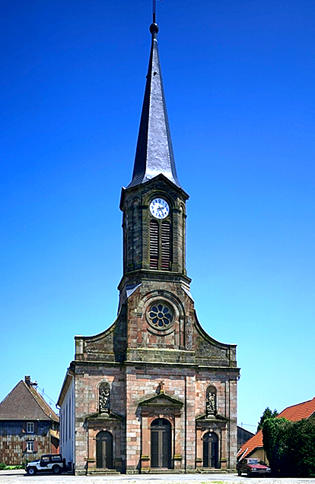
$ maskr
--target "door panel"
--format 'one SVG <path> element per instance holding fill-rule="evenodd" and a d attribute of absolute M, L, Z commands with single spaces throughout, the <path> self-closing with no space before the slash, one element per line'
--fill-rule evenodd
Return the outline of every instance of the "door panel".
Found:
<path fill-rule="evenodd" d="M 159 432 L 155 430 L 151 430 L 151 466 L 154 467 L 159 467 Z"/>
<path fill-rule="evenodd" d="M 209 432 L 203 436 L 203 467 L 219 468 L 219 454 L 218 439 L 217 435 L 213 432 Z"/>
<path fill-rule="evenodd" d="M 113 438 L 111 433 L 102 431 L 97 434 L 96 439 L 96 468 L 113 468 Z"/>
<path fill-rule="evenodd" d="M 169 468 L 170 464 L 170 432 L 167 429 L 163 430 L 160 436 L 162 443 L 162 451 L 161 466 L 164 467 Z"/>
<path fill-rule="evenodd" d="M 157 468 L 170 468 L 171 462 L 171 426 L 169 422 L 165 419 L 157 419 L 152 422 L 151 427 L 151 466 Z"/>

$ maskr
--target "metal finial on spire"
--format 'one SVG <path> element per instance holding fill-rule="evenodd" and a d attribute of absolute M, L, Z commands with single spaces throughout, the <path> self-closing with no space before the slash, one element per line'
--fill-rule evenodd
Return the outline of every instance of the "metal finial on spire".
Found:
<path fill-rule="evenodd" d="M 146 182 L 161 174 L 168 178 L 171 182 L 180 187 L 176 172 L 175 162 L 173 152 L 168 120 L 165 100 L 162 81 L 161 70 L 158 52 L 158 44 L 156 36 L 158 29 L 157 23 L 152 23 L 150 27 L 150 31 L 152 35 L 152 40 L 150 57 L 142 111 L 137 146 L 133 173 L 131 181 L 127 188 L 133 187 Z M 153 0 L 153 21 L 155 21 L 155 10 L 156 0 Z"/>
<path fill-rule="evenodd" d="M 155 36 L 158 32 L 159 29 L 157 24 L 156 21 L 156 0 L 153 0 L 153 22 L 150 26 L 150 31 L 153 36 L 154 39 L 155 37 Z"/>

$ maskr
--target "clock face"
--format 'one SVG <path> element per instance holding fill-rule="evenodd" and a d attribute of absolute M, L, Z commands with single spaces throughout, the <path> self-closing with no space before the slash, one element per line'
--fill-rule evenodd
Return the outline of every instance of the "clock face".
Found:
<path fill-rule="evenodd" d="M 168 216 L 169 212 L 169 206 L 167 202 L 164 199 L 160 198 L 156 198 L 151 201 L 150 206 L 150 211 L 153 216 L 159 219 L 162 219 Z"/>

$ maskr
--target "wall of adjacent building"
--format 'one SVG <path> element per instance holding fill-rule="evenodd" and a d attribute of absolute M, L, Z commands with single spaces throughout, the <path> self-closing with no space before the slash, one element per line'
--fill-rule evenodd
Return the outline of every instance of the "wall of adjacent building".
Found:
<path fill-rule="evenodd" d="M 52 422 L 48 421 L 34 421 L 34 433 L 26 433 L 26 421 L 0 421 L 0 462 L 4 463 L 7 465 L 21 465 L 25 462 L 35 460 L 45 453 L 50 453 L 57 450 L 52 448 L 50 432 Z M 33 441 L 34 451 L 31 452 L 27 450 L 27 441 Z"/>
<path fill-rule="evenodd" d="M 260 448 L 257 448 L 248 456 L 252 458 L 257 458 L 262 462 L 263 462 L 267 465 L 269 465 L 269 462 L 266 454 L 263 447 L 258 447 Z"/>
<path fill-rule="evenodd" d="M 73 466 L 75 462 L 75 431 L 74 427 L 75 417 L 74 411 L 75 405 L 74 378 L 72 378 L 71 384 L 70 384 L 63 400 L 62 404 L 60 408 L 60 451 L 63 457 L 68 465 Z"/>

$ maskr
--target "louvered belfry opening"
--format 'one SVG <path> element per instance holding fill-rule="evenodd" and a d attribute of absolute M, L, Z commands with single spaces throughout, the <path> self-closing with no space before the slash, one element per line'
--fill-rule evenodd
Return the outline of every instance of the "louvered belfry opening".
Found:
<path fill-rule="evenodd" d="M 161 227 L 161 269 L 164 270 L 170 270 L 171 254 L 171 230 L 170 223 L 166 221 L 163 221 Z"/>
<path fill-rule="evenodd" d="M 171 226 L 170 222 L 166 221 L 161 222 L 154 220 L 150 220 L 150 269 L 171 270 Z"/>
<path fill-rule="evenodd" d="M 157 221 L 151 219 L 150 224 L 150 269 L 158 269 L 159 257 L 159 225 Z"/>

